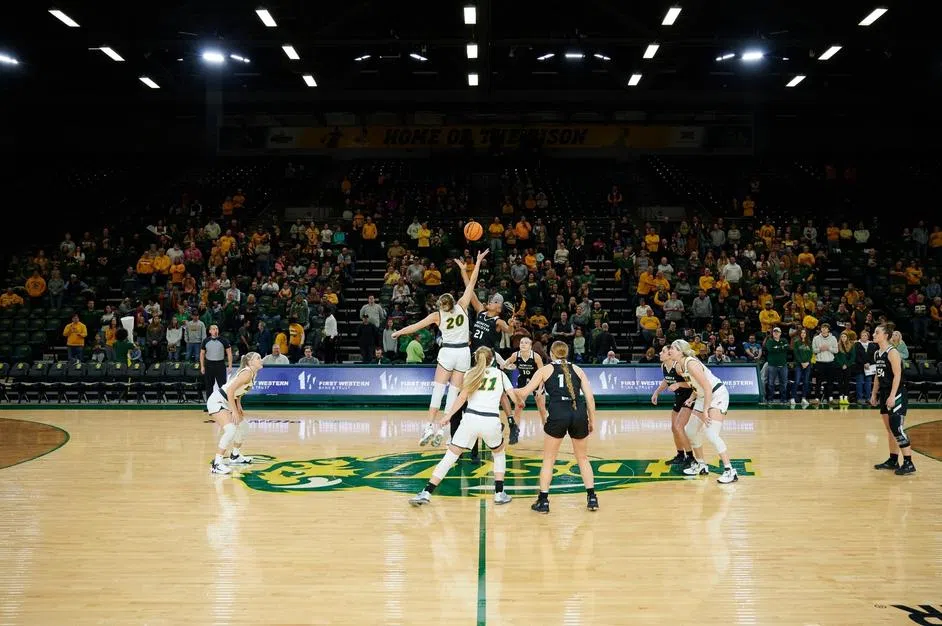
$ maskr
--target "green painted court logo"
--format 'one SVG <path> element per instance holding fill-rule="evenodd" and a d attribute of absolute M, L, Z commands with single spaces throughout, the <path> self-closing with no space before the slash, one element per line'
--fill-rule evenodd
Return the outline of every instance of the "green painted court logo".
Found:
<path fill-rule="evenodd" d="M 435 451 L 394 454 L 368 458 L 352 457 L 276 462 L 268 468 L 246 472 L 239 477 L 251 488 L 263 491 L 287 493 L 291 492 L 338 491 L 367 488 L 406 493 L 416 493 L 424 487 L 443 453 Z M 596 460 L 591 461 L 597 491 L 623 489 L 642 483 L 683 480 L 684 476 L 678 467 L 672 468 L 662 460 Z M 452 468 L 435 493 L 446 496 L 476 496 L 493 492 L 492 461 L 486 460 L 477 465 L 462 459 Z M 513 495 L 537 495 L 541 459 L 508 455 L 504 489 Z M 577 462 L 573 459 L 556 461 L 552 489 L 552 493 L 580 493 L 584 490 Z M 734 459 L 731 463 L 741 476 L 755 476 L 751 459 Z M 722 467 L 710 466 L 711 473 L 722 474 Z"/>

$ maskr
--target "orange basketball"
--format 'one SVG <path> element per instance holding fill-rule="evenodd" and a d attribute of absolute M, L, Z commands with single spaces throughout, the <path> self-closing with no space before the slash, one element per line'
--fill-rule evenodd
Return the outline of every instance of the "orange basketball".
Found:
<path fill-rule="evenodd" d="M 477 241 L 483 236 L 484 230 L 481 224 L 476 221 L 469 221 L 464 228 L 464 235 L 468 241 Z"/>

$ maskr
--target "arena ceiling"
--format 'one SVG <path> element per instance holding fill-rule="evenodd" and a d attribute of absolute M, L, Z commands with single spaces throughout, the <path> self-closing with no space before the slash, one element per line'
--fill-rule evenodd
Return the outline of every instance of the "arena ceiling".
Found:
<path fill-rule="evenodd" d="M 528 102 L 630 105 L 634 102 L 820 101 L 831 96 L 850 101 L 899 94 L 936 92 L 942 58 L 925 1 L 692 0 L 631 2 L 615 0 L 586 0 L 576 3 L 535 2 L 531 0 L 347 0 L 338 3 L 307 0 L 228 0 L 133 2 L 63 0 L 53 5 L 31 2 L 10 4 L 0 22 L 0 85 L 5 97 L 56 100 L 161 101 L 202 100 L 209 91 L 218 91 L 227 103 L 274 103 L 281 105 L 357 102 L 377 107 L 440 103 Z M 880 7 L 888 10 L 869 26 L 859 24 Z M 475 6 L 475 24 L 465 24 L 466 6 Z M 68 26 L 50 11 L 59 10 L 79 26 Z M 266 26 L 257 10 L 265 8 L 276 26 Z M 664 24 L 672 6 L 681 9 L 672 25 Z M 821 58 L 833 45 L 841 48 L 829 58 Z M 469 58 L 469 44 L 476 44 L 477 58 Z M 220 55 L 222 62 L 214 65 L 207 53 Z M 469 85 L 469 74 L 477 75 L 477 85 Z M 147 87 L 141 76 L 160 88 Z"/>

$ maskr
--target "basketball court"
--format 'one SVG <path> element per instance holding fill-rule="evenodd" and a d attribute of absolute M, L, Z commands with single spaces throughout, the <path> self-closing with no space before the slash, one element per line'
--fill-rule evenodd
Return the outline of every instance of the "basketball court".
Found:
<path fill-rule="evenodd" d="M 244 451 L 264 462 L 233 476 L 210 475 L 209 466 L 217 439 L 216 428 L 197 410 L 5 410 L 0 417 L 0 624 L 600 624 L 878 624 L 939 623 L 930 611 L 942 611 L 942 416 L 935 410 L 911 410 L 908 422 L 918 472 L 905 478 L 871 469 L 887 456 L 886 436 L 876 410 L 733 410 L 722 432 L 740 474 L 740 482 L 724 487 L 710 479 L 685 480 L 662 462 L 673 455 L 668 410 L 627 409 L 601 412 L 591 444 L 601 509 L 588 513 L 577 467 L 569 454 L 560 458 L 548 517 L 529 511 L 537 488 L 541 443 L 538 419 L 531 408 L 524 417 L 520 444 L 509 450 L 507 486 L 515 501 L 497 508 L 491 498 L 490 463 L 459 462 L 427 507 L 411 508 L 407 499 L 422 488 L 443 450 L 417 447 L 425 412 L 396 410 L 270 411 L 250 409 L 251 429 Z"/>

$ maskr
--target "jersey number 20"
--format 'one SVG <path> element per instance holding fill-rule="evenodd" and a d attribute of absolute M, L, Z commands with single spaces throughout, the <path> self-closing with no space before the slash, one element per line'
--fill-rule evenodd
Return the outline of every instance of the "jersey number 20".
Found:
<path fill-rule="evenodd" d="M 451 317 L 446 320 L 446 329 L 450 330 L 456 327 L 461 327 L 464 322 L 464 316 L 459 314 L 458 316 Z"/>

